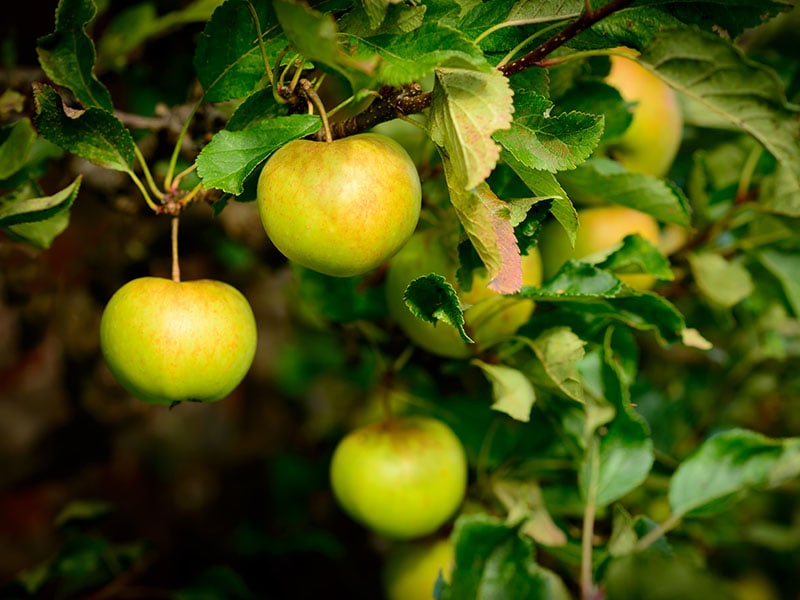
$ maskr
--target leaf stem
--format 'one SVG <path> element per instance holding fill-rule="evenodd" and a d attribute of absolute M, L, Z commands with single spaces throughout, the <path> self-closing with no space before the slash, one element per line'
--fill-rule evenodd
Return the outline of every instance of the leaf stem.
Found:
<path fill-rule="evenodd" d="M 597 435 L 592 434 L 587 451 L 587 458 L 589 462 L 589 480 L 587 486 L 587 496 L 584 511 L 581 547 L 581 600 L 591 600 L 594 596 L 593 571 L 593 564 L 592 560 L 594 529 L 597 508 L 596 504 L 599 481 L 599 441 Z"/>
<path fill-rule="evenodd" d="M 561 26 L 562 22 L 557 22 L 536 32 L 524 40 L 507 53 L 505 57 L 496 65 L 499 70 L 506 65 L 510 60 L 524 48 L 530 44 L 533 40 L 551 31 L 552 30 Z"/>
<path fill-rule="evenodd" d="M 182 144 L 183 139 L 186 137 L 190 125 L 194 117 L 200 106 L 202 99 L 202 97 L 192 108 L 186 118 L 176 141 L 171 157 L 165 177 L 164 186 L 166 190 L 172 188 L 173 176 Z"/>
<path fill-rule="evenodd" d="M 643 551 L 649 547 L 674 528 L 680 523 L 681 519 L 679 515 L 672 514 L 662 523 L 650 531 L 638 541 L 635 547 L 635 551 Z"/>
<path fill-rule="evenodd" d="M 552 17 L 539 17 L 537 18 L 510 20 L 495 24 L 484 31 L 474 39 L 474 43 L 478 44 L 489 35 L 505 28 L 543 23 L 557 19 Z M 577 13 L 570 15 L 566 15 L 557 18 L 560 20 L 578 17 L 581 13 Z M 542 32 L 537 32 L 535 35 Z"/>
<path fill-rule="evenodd" d="M 319 96 L 310 81 L 302 77 L 299 81 L 302 92 L 311 102 L 316 108 L 319 113 L 322 120 L 325 137 L 326 142 L 332 142 L 333 138 L 331 129 L 326 110 Z"/>
<path fill-rule="evenodd" d="M 141 179 L 132 171 L 127 172 L 138 189 L 139 189 L 143 196 L 145 201 L 150 209 L 157 213 L 161 210 L 159 207 L 153 200 L 147 190 Z"/>
<path fill-rule="evenodd" d="M 141 167 L 147 183 L 150 190 L 159 200 L 163 199 L 164 195 L 162 191 L 158 187 L 154 179 L 145 159 L 138 146 L 134 143 L 134 153 Z"/>
<path fill-rule="evenodd" d="M 256 30 L 258 43 L 265 69 L 268 78 L 271 86 L 275 88 L 274 74 L 269 64 L 269 60 L 267 54 L 263 39 L 263 34 L 257 13 L 251 1 L 248 0 L 246 3 L 253 19 Z"/>
<path fill-rule="evenodd" d="M 171 236 L 172 258 L 172 280 L 175 282 L 180 282 L 180 272 L 178 250 L 178 240 L 179 218 L 180 217 L 174 216 L 171 221 Z"/>

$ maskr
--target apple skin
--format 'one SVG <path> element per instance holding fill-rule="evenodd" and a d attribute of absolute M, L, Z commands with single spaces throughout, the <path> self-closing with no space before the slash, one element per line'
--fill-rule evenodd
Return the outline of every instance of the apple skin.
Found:
<path fill-rule="evenodd" d="M 396 543 L 389 551 L 385 559 L 382 577 L 386 600 L 429 600 L 433 598 L 434 588 L 441 572 L 443 579 L 449 582 L 454 565 L 455 558 L 452 544 L 448 538 L 436 538 Z"/>
<path fill-rule="evenodd" d="M 606 250 L 622 241 L 626 235 L 635 233 L 657 246 L 660 242 L 660 231 L 657 221 L 648 214 L 623 206 L 586 207 L 578 211 L 578 220 L 579 224 L 574 248 L 571 247 L 567 236 L 560 224 L 554 221 L 547 222 L 540 233 L 539 240 L 539 247 L 541 251 L 545 278 L 551 278 L 568 259 L 580 260 L 592 254 Z M 656 281 L 653 276 L 645 274 L 620 274 L 617 278 L 636 289 L 643 290 L 651 289 Z"/>
<path fill-rule="evenodd" d="M 143 277 L 128 282 L 114 294 L 103 311 L 100 327 L 101 350 L 109 368 L 124 389 L 134 396 L 148 403 L 166 405 L 181 401 L 213 402 L 226 397 L 242 380 L 252 364 L 256 347 L 256 322 L 250 305 L 240 292 L 226 283 L 209 279 L 181 282 L 155 277 Z"/>
<path fill-rule="evenodd" d="M 534 301 L 515 299 L 504 296 L 487 287 L 488 277 L 485 271 L 475 271 L 471 288 L 467 293 L 458 289 L 456 276 L 457 257 L 451 256 L 435 230 L 416 232 L 403 248 L 391 260 L 387 269 L 386 278 L 387 305 L 389 313 L 403 331 L 415 344 L 431 353 L 444 357 L 455 358 L 466 358 L 501 338 L 511 335 L 530 318 L 534 308 Z M 404 291 L 410 282 L 432 272 L 440 274 L 455 288 L 463 305 L 471 307 L 464 312 L 466 329 L 476 344 L 467 344 L 452 326 L 441 323 L 433 324 L 419 319 L 410 312 L 403 300 Z M 542 280 L 542 265 L 539 250 L 534 249 L 522 257 L 523 281 L 524 285 L 539 286 Z"/>
<path fill-rule="evenodd" d="M 667 84 L 631 59 L 612 54 L 610 71 L 605 81 L 617 88 L 624 100 L 634 104 L 631 123 L 624 133 L 607 147 L 607 152 L 630 171 L 662 178 L 672 165 L 679 148 L 683 134 L 683 118 L 677 94 Z"/>
<path fill-rule="evenodd" d="M 294 140 L 277 150 L 267 161 L 260 174 L 257 186 L 257 202 L 264 229 L 275 247 L 289 259 L 305 267 L 331 276 L 346 277 L 363 274 L 381 265 L 402 247 L 415 230 L 421 209 L 421 185 L 415 165 L 401 145 L 388 137 L 373 133 L 364 133 L 326 142 Z"/>
<path fill-rule="evenodd" d="M 460 440 L 446 424 L 431 417 L 406 416 L 393 418 L 354 429 L 339 442 L 333 454 L 330 467 L 330 479 L 334 496 L 345 513 L 372 531 L 390 539 L 405 540 L 429 535 L 451 518 L 459 508 L 465 496 L 468 476 L 467 458 Z"/>

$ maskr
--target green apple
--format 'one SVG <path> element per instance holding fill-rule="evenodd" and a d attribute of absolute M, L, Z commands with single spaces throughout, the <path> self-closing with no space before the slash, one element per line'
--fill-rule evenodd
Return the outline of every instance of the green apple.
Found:
<path fill-rule="evenodd" d="M 660 177 L 665 175 L 674 161 L 683 136 L 683 118 L 677 94 L 659 78 L 631 59 L 613 54 L 611 58 L 611 69 L 605 80 L 618 89 L 624 100 L 634 104 L 631 123 L 624 133 L 606 148 L 607 153 L 622 164 L 630 171 Z"/>
<path fill-rule="evenodd" d="M 242 380 L 252 364 L 256 347 L 256 322 L 250 305 L 240 292 L 226 283 L 209 279 L 181 282 L 155 277 L 143 277 L 128 282 L 114 294 L 103 311 L 100 327 L 101 349 L 109 369 L 126 391 L 146 402 L 167 405 L 181 401 L 217 401 L 227 396 Z"/>
<path fill-rule="evenodd" d="M 373 133 L 364 133 L 327 142 L 294 140 L 281 147 L 267 161 L 260 174 L 257 186 L 257 201 L 263 226 L 274 246 L 289 259 L 305 267 L 329 275 L 343 277 L 359 275 L 374 269 L 391 257 L 405 244 L 416 228 L 421 208 L 421 187 L 418 173 L 412 160 L 399 143 L 385 136 Z"/>
<path fill-rule="evenodd" d="M 497 293 L 488 287 L 488 277 L 485 270 L 476 271 L 470 290 L 465 292 L 458 289 L 456 271 L 458 266 L 455 251 L 447 248 L 435 229 L 417 232 L 389 263 L 386 276 L 387 305 L 390 315 L 412 342 L 431 353 L 450 358 L 465 358 L 513 333 L 530 318 L 534 307 L 533 301 L 518 299 Z M 404 292 L 410 281 L 432 272 L 440 274 L 454 287 L 465 310 L 465 327 L 476 344 L 466 344 L 453 326 L 441 323 L 433 324 L 422 320 L 413 315 L 406 306 L 403 299 Z M 522 258 L 523 281 L 525 285 L 538 286 L 542 280 L 541 258 L 538 250 L 534 249 Z"/>
<path fill-rule="evenodd" d="M 330 467 L 330 477 L 333 494 L 344 512 L 367 528 L 390 539 L 409 539 L 430 535 L 451 518 L 459 508 L 465 496 L 468 474 L 466 454 L 460 440 L 446 424 L 432 417 L 404 416 L 389 419 L 354 429 L 339 442 L 333 454 Z"/>
<path fill-rule="evenodd" d="M 386 600 L 432 600 L 435 586 L 440 574 L 445 581 L 449 581 L 454 565 L 454 549 L 449 539 L 445 538 L 426 539 L 395 543 L 389 550 L 384 562 L 382 579 Z"/>
<path fill-rule="evenodd" d="M 540 233 L 539 242 L 545 277 L 550 279 L 568 259 L 580 260 L 596 253 L 603 252 L 622 241 L 627 234 L 638 234 L 658 247 L 660 240 L 660 230 L 657 222 L 651 215 L 626 207 L 616 206 L 587 207 L 578 211 L 579 224 L 574 248 L 570 246 L 569 240 L 561 225 L 555 221 L 548 221 Z M 655 277 L 645 274 L 621 274 L 619 279 L 639 290 L 651 289 L 655 283 Z"/>

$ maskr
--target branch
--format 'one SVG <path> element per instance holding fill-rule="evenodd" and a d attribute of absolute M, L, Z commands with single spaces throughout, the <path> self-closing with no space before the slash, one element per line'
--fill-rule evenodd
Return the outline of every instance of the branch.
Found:
<path fill-rule="evenodd" d="M 332 125 L 332 135 L 335 139 L 355 134 L 366 130 L 380 123 L 399 117 L 420 112 L 430 106 L 432 101 L 432 92 L 423 92 L 419 84 L 413 83 L 398 88 L 386 86 L 379 91 L 378 97 L 365 111 L 351 118 Z M 555 50 L 593 25 L 601 20 L 633 3 L 635 0 L 613 0 L 599 8 L 591 9 L 588 0 L 586 10 L 573 22 L 529 53 L 497 69 L 507 77 L 532 67 L 541 67 L 544 59 Z"/>

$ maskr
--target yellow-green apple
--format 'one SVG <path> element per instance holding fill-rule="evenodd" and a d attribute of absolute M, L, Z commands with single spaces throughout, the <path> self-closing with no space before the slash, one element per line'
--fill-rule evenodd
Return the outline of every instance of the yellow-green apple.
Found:
<path fill-rule="evenodd" d="M 278 250 L 297 264 L 328 275 L 343 277 L 363 274 L 381 265 L 402 247 L 416 229 L 421 206 L 421 187 L 418 173 L 412 160 L 399 143 L 385 136 L 373 133 L 364 133 L 327 142 L 294 140 L 281 147 L 266 162 L 260 174 L 257 186 L 257 202 L 263 226 L 269 238 Z"/>
<path fill-rule="evenodd" d="M 449 582 L 455 559 L 452 543 L 446 538 L 426 538 L 424 539 L 395 543 L 388 551 L 383 565 L 382 578 L 386 600 L 432 600 L 435 586 L 440 575 L 445 581 Z"/>
<path fill-rule="evenodd" d="M 208 279 L 180 282 L 158 277 L 142 277 L 128 282 L 115 292 L 103 311 L 100 328 L 101 349 L 109 369 L 126 391 L 145 402 L 168 405 L 182 401 L 217 401 L 229 395 L 245 376 L 253 362 L 256 346 L 256 322 L 251 308 L 245 297 L 235 288 L 223 282 Z"/>
<path fill-rule="evenodd" d="M 486 270 L 482 268 L 475 271 L 471 288 L 467 291 L 460 291 L 456 279 L 458 264 L 455 250 L 447 247 L 435 229 L 417 232 L 389 263 L 386 275 L 387 306 L 390 314 L 407 337 L 415 344 L 431 353 L 450 358 L 465 358 L 512 334 L 531 317 L 534 306 L 533 301 L 502 295 L 489 288 Z M 418 318 L 410 312 L 403 299 L 405 289 L 411 281 L 433 272 L 440 274 L 456 289 L 461 303 L 466 309 L 464 313 L 466 330 L 476 344 L 466 344 L 454 327 L 443 323 L 433 324 Z M 523 285 L 538 286 L 542 280 L 542 265 L 539 250 L 534 249 L 522 257 Z"/>
<path fill-rule="evenodd" d="M 626 207 L 614 205 L 584 208 L 578 211 L 578 228 L 574 247 L 571 247 L 568 237 L 560 224 L 552 220 L 546 223 L 539 236 L 539 246 L 542 257 L 544 277 L 551 278 L 568 259 L 580 260 L 596 253 L 604 252 L 620 242 L 629 234 L 637 234 L 658 247 L 660 240 L 660 230 L 657 222 L 651 215 Z M 655 278 L 647 274 L 620 274 L 619 279 L 637 289 L 644 290 L 652 288 L 655 283 Z"/>
<path fill-rule="evenodd" d="M 422 537 L 434 532 L 451 518 L 460 507 L 466 492 L 468 469 L 465 451 L 459 438 L 445 423 L 432 417 L 416 416 L 397 416 L 354 429 L 340 440 L 334 451 L 330 466 L 330 479 L 334 496 L 345 513 L 372 531 L 388 538 L 401 540 Z"/>
<path fill-rule="evenodd" d="M 622 135 L 609 144 L 606 151 L 630 171 L 660 177 L 665 175 L 674 161 L 683 136 L 683 118 L 679 101 L 674 90 L 655 75 L 630 58 L 612 54 L 610 71 L 606 78 L 606 82 L 616 87 L 625 101 L 633 104 L 631 123 Z M 620 49 L 631 55 L 634 51 L 628 49 Z"/>

